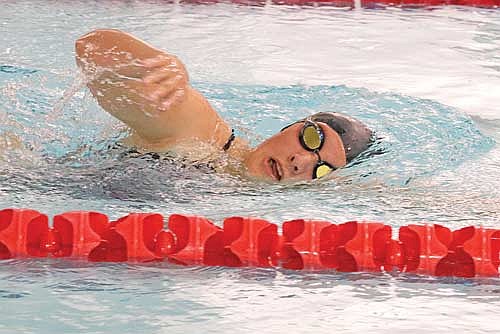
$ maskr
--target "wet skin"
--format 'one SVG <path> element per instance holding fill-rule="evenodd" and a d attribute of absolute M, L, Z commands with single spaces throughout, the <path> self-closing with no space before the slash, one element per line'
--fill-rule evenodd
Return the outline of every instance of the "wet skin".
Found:
<path fill-rule="evenodd" d="M 158 152 L 174 151 L 180 155 L 195 160 L 200 157 L 213 156 L 216 161 L 217 156 L 228 155 L 244 167 L 242 173 L 257 179 L 277 182 L 311 180 L 314 167 L 318 161 L 318 155 L 303 148 L 300 143 L 299 136 L 303 123 L 297 123 L 278 133 L 254 148 L 250 147 L 247 141 L 237 137 L 227 151 L 222 150 L 231 133 L 231 127 L 220 116 L 201 93 L 196 90 L 190 85 L 188 73 L 183 63 L 175 56 L 153 47 L 126 33 L 116 30 L 102 29 L 88 33 L 77 40 L 75 45 L 77 65 L 87 78 L 87 85 L 101 107 L 106 111 L 130 127 L 132 134 L 128 140 L 129 144 L 145 151 Z M 322 160 L 337 168 L 347 164 L 343 144 L 338 134 L 324 123 L 318 123 L 325 135 L 325 142 L 319 153 Z"/>
<path fill-rule="evenodd" d="M 249 175 L 256 176 L 265 179 L 277 181 L 288 181 L 311 180 L 314 168 L 318 161 L 318 155 L 314 152 L 306 150 L 301 144 L 299 140 L 299 135 L 304 123 L 297 123 L 276 134 L 259 145 L 249 154 L 245 162 Z M 343 144 L 339 135 L 325 123 L 318 122 L 325 135 L 325 141 L 323 146 L 318 152 L 322 160 L 337 168 L 344 166 L 346 162 Z"/>

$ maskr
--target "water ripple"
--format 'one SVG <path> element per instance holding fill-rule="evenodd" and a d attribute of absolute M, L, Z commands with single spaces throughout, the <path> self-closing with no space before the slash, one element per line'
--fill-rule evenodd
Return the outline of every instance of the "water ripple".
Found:
<path fill-rule="evenodd" d="M 353 219 L 380 220 L 396 228 L 402 225 L 428 221 L 456 228 L 471 225 L 498 227 L 500 202 L 498 171 L 500 165 L 498 108 L 500 95 L 491 93 L 500 85 L 500 23 L 498 11 L 455 7 L 424 10 L 389 8 L 378 10 L 357 10 L 269 5 L 249 7 L 227 4 L 199 5 L 152 1 L 10 1 L 2 3 L 0 18 L 0 142 L 9 145 L 0 155 L 0 207 L 31 207 L 51 215 L 67 210 L 98 210 L 115 219 L 132 211 L 203 214 L 220 226 L 224 218 L 236 214 L 258 216 L 279 224 L 288 219 L 309 217 L 338 223 Z M 184 267 L 165 262 L 144 264 L 94 263 L 56 259 L 14 259 L 0 262 L 0 291 L 2 315 L 0 333 L 138 333 L 151 332 L 328 333 L 333 330 L 344 333 L 428 332 L 455 333 L 469 332 L 498 333 L 500 298 L 500 279 L 460 279 L 389 273 L 298 272 L 281 269 L 252 268 Z M 121 28 L 180 56 L 189 68 L 194 84 L 241 134 L 255 144 L 295 120 L 318 110 L 338 110 L 360 118 L 375 129 L 380 138 L 376 148 L 386 153 L 362 158 L 329 181 L 310 184 L 284 185 L 262 184 L 144 157 L 131 158 L 115 145 L 125 134 L 111 117 L 103 112 L 85 90 L 79 90 L 73 55 L 75 38 L 97 27 Z"/>

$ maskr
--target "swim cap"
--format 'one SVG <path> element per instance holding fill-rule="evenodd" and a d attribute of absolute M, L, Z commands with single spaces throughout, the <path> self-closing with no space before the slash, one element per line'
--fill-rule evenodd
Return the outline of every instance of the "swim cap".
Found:
<path fill-rule="evenodd" d="M 326 124 L 339 134 L 344 146 L 347 162 L 351 161 L 358 155 L 367 149 L 373 143 L 373 132 L 368 127 L 358 120 L 342 114 L 334 112 L 319 112 L 286 127 L 286 128 L 294 124 L 305 121 L 307 119 L 316 122 L 321 122 Z"/>

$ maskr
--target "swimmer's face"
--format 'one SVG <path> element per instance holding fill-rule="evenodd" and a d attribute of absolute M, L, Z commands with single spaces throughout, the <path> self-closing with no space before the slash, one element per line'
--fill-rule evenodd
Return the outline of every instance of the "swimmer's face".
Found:
<path fill-rule="evenodd" d="M 340 136 L 326 124 L 321 122 L 315 123 L 320 127 L 324 134 L 324 144 L 317 153 L 305 149 L 301 143 L 299 137 L 304 126 L 303 122 L 292 125 L 268 139 L 255 148 L 249 155 L 245 161 L 248 172 L 251 176 L 273 181 L 292 181 L 309 180 L 313 179 L 313 172 L 318 162 L 318 154 L 324 162 L 336 168 L 343 167 L 346 163 L 346 158 L 343 145 Z"/>

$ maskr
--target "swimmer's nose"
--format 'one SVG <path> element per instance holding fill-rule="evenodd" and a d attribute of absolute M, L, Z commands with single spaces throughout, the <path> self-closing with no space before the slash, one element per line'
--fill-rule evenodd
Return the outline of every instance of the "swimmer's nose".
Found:
<path fill-rule="evenodd" d="M 312 168 L 315 163 L 316 156 L 311 152 L 306 152 L 300 153 L 291 154 L 288 159 L 288 164 L 289 170 L 291 175 L 299 175 L 307 172 L 312 169 Z"/>

